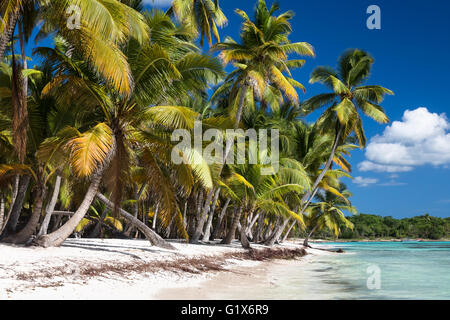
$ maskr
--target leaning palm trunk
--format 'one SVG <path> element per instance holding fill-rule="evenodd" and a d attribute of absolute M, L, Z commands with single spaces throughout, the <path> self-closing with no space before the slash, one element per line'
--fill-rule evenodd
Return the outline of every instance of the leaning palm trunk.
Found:
<path fill-rule="evenodd" d="M 281 240 L 281 242 L 285 242 L 286 241 L 288 237 L 296 222 L 297 221 L 293 221 L 289 227 L 287 231 Z"/>
<path fill-rule="evenodd" d="M 83 200 L 77 210 L 69 220 L 57 230 L 49 234 L 40 236 L 35 239 L 35 244 L 45 247 L 49 247 L 60 246 L 74 231 L 77 226 L 86 214 L 89 209 L 100 186 L 104 171 L 107 169 L 116 151 L 116 142 L 114 137 L 113 139 L 113 144 L 102 164 L 91 177 L 91 182 Z"/>
<path fill-rule="evenodd" d="M 72 217 L 63 225 L 55 231 L 49 234 L 41 236 L 35 239 L 35 243 L 43 247 L 49 247 L 60 246 L 74 231 L 77 226 L 89 210 L 90 206 L 92 203 L 100 185 L 104 170 L 109 163 L 109 159 L 93 176 L 89 187 L 82 202 Z"/>
<path fill-rule="evenodd" d="M 24 201 L 30 180 L 30 176 L 26 175 L 27 176 L 21 176 L 19 180 L 19 185 L 16 196 L 13 203 L 11 205 L 12 207 L 10 213 L 4 232 L 11 234 L 15 234 L 17 225 Z"/>
<path fill-rule="evenodd" d="M 318 226 L 317 224 L 305 238 L 303 244 L 303 246 L 308 247 L 312 247 L 309 244 L 309 239 L 318 227 Z"/>
<path fill-rule="evenodd" d="M 0 199 L 0 233 L 3 228 L 4 217 L 5 207 L 5 200 L 3 194 Z"/>
<path fill-rule="evenodd" d="M 270 246 L 272 246 L 277 242 L 281 235 L 283 231 L 286 227 L 290 220 L 291 219 L 287 219 L 282 223 L 284 224 L 279 225 L 275 228 L 273 233 L 271 235 L 265 242 L 264 244 Z"/>
<path fill-rule="evenodd" d="M 314 197 L 319 189 L 318 186 L 327 172 L 330 167 L 334 157 L 336 149 L 337 149 L 339 142 L 339 140 L 343 130 L 343 127 L 340 125 L 334 142 L 332 148 L 329 158 L 326 163 L 320 174 L 315 181 L 314 185 L 312 187 L 312 192 L 304 206 L 302 208 L 300 215 L 304 214 L 311 201 Z"/>
<path fill-rule="evenodd" d="M 120 208 L 119 212 L 122 217 L 126 219 L 129 223 L 133 224 L 138 230 L 140 230 L 151 243 L 153 245 L 167 249 L 176 249 L 169 243 L 162 238 L 156 233 L 141 221 L 140 220 L 121 208 Z M 112 209 L 114 206 L 113 202 L 108 199 L 101 193 L 97 193 L 97 198 L 106 205 Z"/>
<path fill-rule="evenodd" d="M 218 236 L 221 224 L 226 213 L 228 207 L 231 200 L 232 199 L 228 198 L 217 220 L 216 225 L 210 238 L 210 240 L 213 240 Z"/>
<path fill-rule="evenodd" d="M 242 213 L 242 207 L 240 207 L 235 214 L 235 216 L 233 222 L 229 231 L 226 236 L 221 243 L 224 244 L 231 244 L 232 240 L 234 240 L 236 231 L 238 227 Z"/>
<path fill-rule="evenodd" d="M 12 235 L 4 239 L 4 242 L 7 242 L 17 244 L 23 244 L 28 243 L 31 237 L 36 231 L 39 221 L 41 214 L 43 203 L 45 196 L 45 186 L 41 183 L 38 182 L 36 188 L 35 200 L 34 205 L 31 216 L 26 225 L 21 231 L 14 235 Z"/>
<path fill-rule="evenodd" d="M 214 215 L 215 208 L 217 203 L 220 192 L 220 188 L 221 187 L 217 188 L 209 214 L 208 218 L 204 232 L 203 241 L 208 241 L 210 237 L 211 231 L 212 222 Z"/>
<path fill-rule="evenodd" d="M 38 233 L 37 236 L 38 237 L 42 235 L 47 234 L 48 228 L 52 214 L 55 208 L 58 198 L 60 189 L 61 181 L 61 176 L 58 175 L 56 178 L 55 185 L 53 192 L 52 197 L 49 203 L 46 208 L 46 211 L 45 216 Z"/>

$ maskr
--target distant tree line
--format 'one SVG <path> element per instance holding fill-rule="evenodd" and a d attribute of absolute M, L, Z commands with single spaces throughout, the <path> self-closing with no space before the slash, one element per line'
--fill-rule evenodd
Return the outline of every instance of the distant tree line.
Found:
<path fill-rule="evenodd" d="M 415 238 L 438 240 L 436 239 L 450 238 L 450 217 L 444 218 L 434 217 L 427 214 L 410 218 L 397 219 L 390 216 L 383 216 L 368 214 L 359 214 L 348 218 L 354 225 L 353 229 L 343 226 L 341 228 L 341 232 L 339 238 L 344 239 L 365 239 L 388 238 Z M 313 236 L 317 239 L 327 239 L 334 238 L 333 233 L 327 228 L 325 228 Z"/>

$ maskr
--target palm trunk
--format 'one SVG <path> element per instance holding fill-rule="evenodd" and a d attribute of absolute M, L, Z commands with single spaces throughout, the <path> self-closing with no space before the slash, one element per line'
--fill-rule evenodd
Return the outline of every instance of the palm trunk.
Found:
<path fill-rule="evenodd" d="M 282 239 L 281 242 L 285 242 L 286 241 L 288 237 L 296 222 L 297 221 L 293 221 L 285 234 Z"/>
<path fill-rule="evenodd" d="M 11 17 L 9 17 L 9 22 L 4 33 L 0 36 L 0 61 L 3 59 L 4 53 L 7 47 L 9 42 L 11 41 L 15 28 L 16 25 L 20 15 L 20 9 L 16 9 L 16 12 L 13 13 Z"/>
<path fill-rule="evenodd" d="M 259 217 L 261 213 L 260 210 L 253 218 L 250 222 L 248 226 L 247 227 L 247 231 L 246 229 L 247 234 L 252 236 L 253 238 L 252 233 L 252 229 L 254 225 Z"/>
<path fill-rule="evenodd" d="M 95 238 L 99 237 L 101 229 L 103 222 L 106 217 L 108 210 L 108 208 L 105 208 L 102 213 L 97 223 L 92 231 L 89 236 L 89 238 Z"/>
<path fill-rule="evenodd" d="M 283 231 L 286 227 L 290 220 L 291 219 L 286 219 L 283 223 L 283 224 L 277 226 L 271 236 L 266 240 L 265 245 L 272 246 L 274 245 L 277 240 L 278 242 L 278 240 L 281 235 Z"/>
<path fill-rule="evenodd" d="M 244 214 L 243 224 L 241 226 L 240 234 L 240 238 L 241 244 L 244 249 L 251 249 L 251 247 L 248 239 L 246 234 L 247 228 L 247 218 Z"/>
<path fill-rule="evenodd" d="M 204 232 L 203 241 L 208 241 L 210 237 L 211 231 L 212 222 L 214 215 L 215 208 L 219 197 L 220 191 L 221 190 L 220 187 L 218 187 L 214 196 L 214 197 L 211 208 L 209 212 L 209 214 L 208 218 Z"/>
<path fill-rule="evenodd" d="M 26 225 L 21 231 L 14 235 L 12 235 L 4 239 L 5 243 L 6 242 L 17 244 L 23 244 L 28 243 L 31 237 L 36 231 L 42 211 L 43 203 L 45 196 L 45 186 L 41 183 L 37 181 L 35 200 L 33 210 L 31 216 Z"/>
<path fill-rule="evenodd" d="M 255 231 L 254 236 L 253 235 L 254 242 L 258 243 L 261 239 L 262 237 L 262 233 L 264 225 L 264 214 L 262 213 L 261 212 L 257 221 L 257 227 Z"/>
<path fill-rule="evenodd" d="M 129 223 L 133 224 L 138 230 L 142 232 L 152 245 L 160 247 L 167 249 L 172 249 L 172 250 L 176 249 L 169 243 L 163 239 L 156 233 L 137 218 L 120 207 L 119 213 L 122 217 L 126 219 Z M 101 193 L 97 193 L 96 195 L 98 199 L 108 206 L 109 208 L 113 208 L 114 204 Z"/>
<path fill-rule="evenodd" d="M 57 202 L 59 194 L 61 182 L 61 176 L 57 175 L 53 192 L 52 197 L 49 203 L 46 208 L 46 211 L 45 216 L 38 233 L 37 236 L 38 237 L 42 235 L 47 234 L 48 230 L 49 223 Z"/>
<path fill-rule="evenodd" d="M 335 152 L 338 146 L 340 137 L 344 128 L 340 124 L 337 132 L 335 140 L 333 144 L 331 152 L 329 158 L 326 163 L 322 171 L 315 181 L 315 182 L 312 188 L 312 193 L 309 197 L 306 203 L 302 208 L 300 214 L 303 214 L 309 205 L 311 201 L 314 197 L 318 190 L 318 186 L 322 180 L 326 173 L 330 167 L 334 157 Z"/>
<path fill-rule="evenodd" d="M 235 216 L 233 222 L 229 231 L 226 236 L 221 243 L 224 244 L 232 244 L 230 243 L 234 240 L 236 231 L 242 214 L 242 207 L 240 207 L 235 214 Z"/>
<path fill-rule="evenodd" d="M 190 239 L 190 243 L 198 243 L 199 240 L 202 234 L 203 228 L 207 218 L 207 214 L 209 211 L 212 199 L 213 195 L 214 197 L 214 192 L 213 187 L 208 193 L 203 207 L 202 212 L 200 217 L 193 235 Z"/>
<path fill-rule="evenodd" d="M 4 231 L 8 234 L 14 234 L 16 231 L 17 225 L 21 211 L 22 211 L 23 204 L 26 194 L 30 180 L 30 176 L 21 176 L 19 180 L 19 185 L 14 203 L 12 205 L 12 210 Z"/>
<path fill-rule="evenodd" d="M 316 225 L 311 231 L 305 238 L 303 244 L 303 246 L 311 248 L 311 246 L 309 244 L 309 239 L 315 231 L 317 229 L 318 225 Z"/>
<path fill-rule="evenodd" d="M 217 220 L 216 225 L 210 238 L 211 242 L 212 241 L 218 236 L 221 224 L 226 213 L 228 207 L 231 200 L 232 199 L 228 198 L 225 203 L 224 207 L 223 207 L 221 212 Z"/>
<path fill-rule="evenodd" d="M 38 237 L 35 241 L 35 243 L 43 247 L 51 247 L 60 246 L 74 231 L 77 226 L 86 214 L 90 207 L 99 188 L 106 165 L 105 165 L 94 174 L 89 187 L 82 202 L 71 218 L 63 225 L 55 231 L 49 234 Z"/>
<path fill-rule="evenodd" d="M 5 208 L 5 200 L 3 194 L 0 199 L 0 234 L 3 227 L 4 218 Z"/>
<path fill-rule="evenodd" d="M 159 210 L 159 203 L 156 204 L 155 212 L 153 218 L 152 224 L 152 228 L 154 231 L 156 227 L 156 223 Z"/>

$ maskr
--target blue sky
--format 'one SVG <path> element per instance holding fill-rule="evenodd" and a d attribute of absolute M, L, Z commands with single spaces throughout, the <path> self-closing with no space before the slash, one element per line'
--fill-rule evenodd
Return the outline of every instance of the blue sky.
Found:
<path fill-rule="evenodd" d="M 396 96 L 388 96 L 383 104 L 391 121 L 389 125 L 380 125 L 367 118 L 363 119 L 369 144 L 367 150 L 355 150 L 350 158 L 355 179 L 345 181 L 354 194 L 352 201 L 360 212 L 405 217 L 428 213 L 432 215 L 444 217 L 450 216 L 450 125 L 445 113 L 450 116 L 447 100 L 450 69 L 448 54 L 450 50 L 450 3 L 446 1 L 426 1 L 374 0 L 370 1 L 352 0 L 293 1 L 280 0 L 281 11 L 293 10 L 296 14 L 292 22 L 293 30 L 290 41 L 307 41 L 313 45 L 318 56 L 308 60 L 303 69 L 294 72 L 294 77 L 308 88 L 304 99 L 323 92 L 325 88 L 319 84 L 308 85 L 310 72 L 318 65 L 335 66 L 338 56 L 348 48 L 361 48 L 371 53 L 375 59 L 372 74 L 369 83 L 382 85 L 394 91 Z M 257 1 L 243 0 L 221 0 L 220 4 L 229 21 L 228 26 L 221 30 L 221 37 L 230 36 L 238 40 L 241 19 L 233 10 L 239 8 L 251 13 Z M 366 26 L 367 15 L 366 10 L 369 5 L 378 5 L 381 10 L 381 30 L 369 30 Z"/>

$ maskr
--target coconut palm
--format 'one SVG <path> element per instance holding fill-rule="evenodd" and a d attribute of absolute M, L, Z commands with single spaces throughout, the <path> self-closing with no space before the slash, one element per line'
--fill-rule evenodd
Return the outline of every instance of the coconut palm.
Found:
<path fill-rule="evenodd" d="M 12 37 L 17 23 L 33 26 L 27 30 L 31 30 L 41 18 L 44 22 L 37 37 L 43 38 L 47 34 L 56 31 L 71 43 L 82 55 L 86 60 L 90 62 L 103 77 L 122 94 L 129 94 L 133 86 L 130 69 L 125 57 L 118 47 L 124 43 L 132 36 L 142 42 L 147 39 L 148 30 L 141 15 L 133 9 L 117 0 L 61 0 L 51 1 L 23 0 L 5 0 L 0 5 L 0 13 L 2 17 L 0 25 L 0 60 L 2 59 L 6 48 Z M 68 27 L 70 15 L 77 12 L 70 8 L 79 8 L 80 15 L 80 25 L 74 30 Z M 28 20 L 32 16 L 32 21 Z"/>
<path fill-rule="evenodd" d="M 63 101 L 69 98 L 73 93 L 90 98 L 93 109 L 101 111 L 101 123 L 83 133 L 70 129 L 72 136 L 64 130 L 62 140 L 66 139 L 63 144 L 71 149 L 71 165 L 79 176 L 91 177 L 91 185 L 81 206 L 66 224 L 57 231 L 39 238 L 36 242 L 44 246 L 58 245 L 68 237 L 84 216 L 99 188 L 102 176 L 106 172 L 106 183 L 112 194 L 112 200 L 117 210 L 130 174 L 130 168 L 140 161 L 147 169 L 152 177 L 148 184 L 161 196 L 161 212 L 172 215 L 178 212 L 172 186 L 161 168 L 161 159 L 165 165 L 170 165 L 172 144 L 165 142 L 155 134 L 155 128 L 161 127 L 172 130 L 176 128 L 192 128 L 197 114 L 191 110 L 183 107 L 174 106 L 148 107 L 149 104 L 159 103 L 164 104 L 176 101 L 182 95 L 200 90 L 205 90 L 210 82 L 219 80 L 223 72 L 220 63 L 214 58 L 202 55 L 193 50 L 181 56 L 172 43 L 170 48 L 166 43 L 156 41 L 142 46 L 136 40 L 128 45 L 126 53 L 131 64 L 135 83 L 135 91 L 131 97 L 121 96 L 101 83 L 93 71 L 75 61 L 75 55 L 70 58 L 49 48 L 40 51 L 55 58 L 55 62 L 61 65 L 60 72 L 44 91 L 59 95 L 57 99 Z M 159 19 L 160 15 L 147 16 L 148 20 Z M 139 152 L 135 152 L 135 145 L 140 145 Z M 183 46 L 184 42 L 180 40 L 177 46 Z M 168 186 L 166 191 L 164 185 Z"/>
<path fill-rule="evenodd" d="M 318 120 L 317 125 L 324 132 L 332 132 L 334 139 L 329 157 L 315 181 L 311 193 L 302 208 L 303 213 L 306 209 L 318 190 L 318 186 L 333 162 L 337 148 L 353 133 L 362 149 L 366 143 L 360 112 L 380 123 L 387 123 L 389 120 L 384 110 L 379 104 L 382 103 L 386 94 L 394 94 L 391 90 L 378 85 L 368 85 L 362 86 L 369 76 L 374 59 L 368 53 L 358 49 L 353 49 L 346 52 L 340 57 L 338 62 L 339 66 L 337 71 L 327 67 L 318 67 L 312 72 L 310 83 L 322 83 L 333 91 L 330 93 L 320 94 L 309 99 L 302 104 L 303 111 L 307 114 L 321 107 L 329 106 Z"/>
<path fill-rule="evenodd" d="M 236 128 L 241 120 L 242 111 L 245 103 L 252 105 L 255 97 L 263 101 L 268 92 L 280 90 L 287 99 L 295 104 L 298 104 L 298 95 L 294 87 L 305 88 L 291 77 L 290 70 L 302 66 L 305 60 L 289 60 L 287 56 L 291 53 L 308 56 L 314 56 L 314 51 L 311 45 L 305 42 L 292 43 L 287 39 L 292 30 L 289 20 L 293 18 L 293 12 L 289 11 L 276 16 L 272 16 L 280 7 L 275 3 L 269 10 L 264 0 L 260 0 L 256 9 L 254 22 L 252 21 L 244 11 L 237 9 L 236 13 L 244 19 L 241 29 L 240 44 L 230 38 L 214 46 L 213 50 L 220 51 L 220 55 L 225 64 L 231 62 L 238 68 L 229 75 L 223 85 L 218 89 L 217 94 L 230 89 L 229 104 L 235 119 Z"/>
<path fill-rule="evenodd" d="M 340 229 L 342 225 L 353 230 L 353 225 L 346 217 L 344 211 L 346 211 L 352 214 L 357 214 L 357 210 L 347 199 L 353 195 L 346 187 L 345 184 L 341 183 L 338 189 L 341 194 L 345 196 L 345 198 L 337 196 L 333 193 L 327 191 L 317 193 L 316 196 L 317 202 L 311 205 L 307 213 L 307 220 L 310 227 L 312 227 L 306 237 L 305 237 L 303 245 L 309 247 L 309 240 L 314 232 L 327 228 L 332 231 L 336 238 L 340 233 Z"/>
<path fill-rule="evenodd" d="M 220 36 L 217 27 L 222 27 L 227 24 L 227 19 L 223 13 L 219 6 L 219 0 L 173 0 L 172 4 L 167 13 L 169 15 L 175 15 L 179 21 L 187 25 L 195 33 L 200 33 L 200 43 L 202 47 L 203 45 L 204 38 L 206 38 L 210 46 L 212 46 L 212 36 L 220 43 Z"/>

